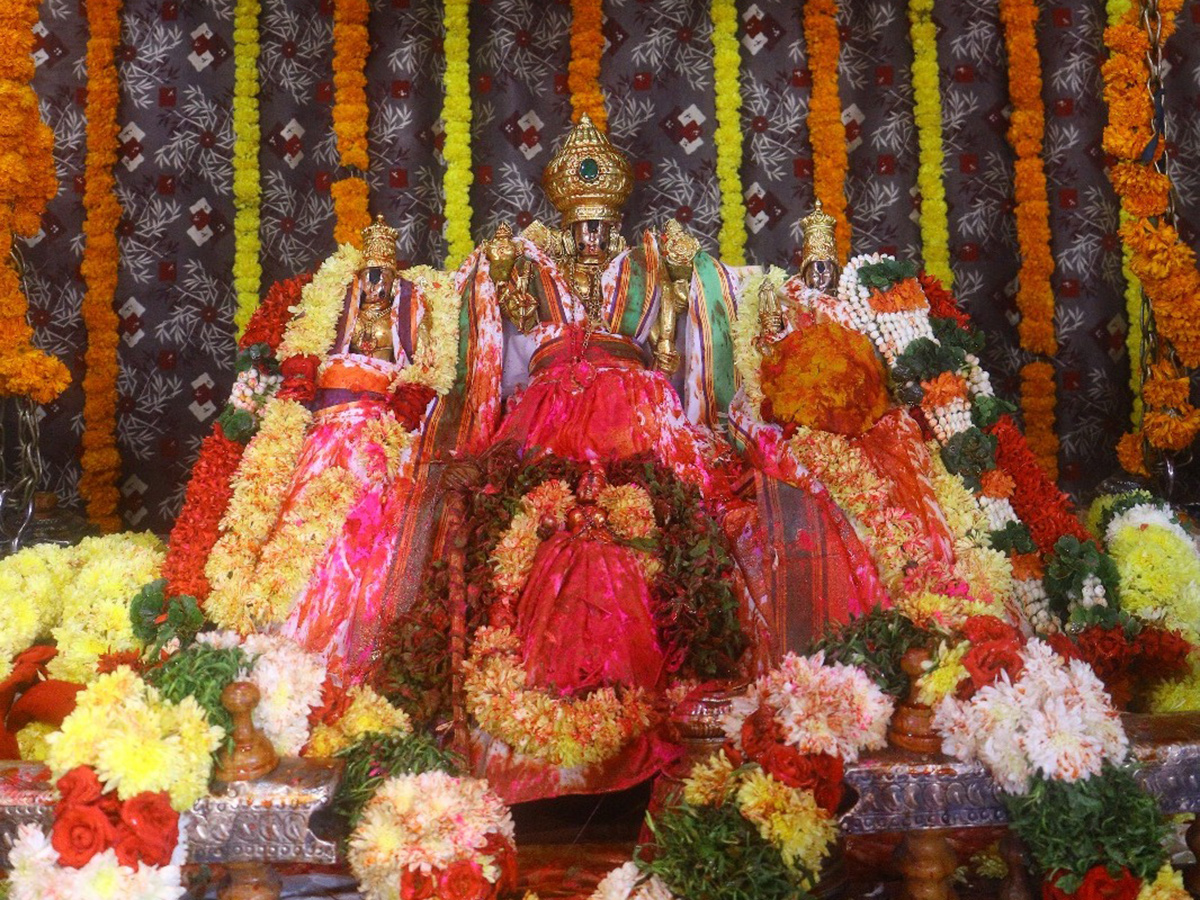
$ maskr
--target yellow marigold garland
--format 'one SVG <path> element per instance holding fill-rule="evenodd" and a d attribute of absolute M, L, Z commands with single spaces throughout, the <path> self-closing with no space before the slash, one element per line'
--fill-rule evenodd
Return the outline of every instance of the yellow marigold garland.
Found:
<path fill-rule="evenodd" d="M 237 0 L 234 12 L 234 73 L 233 118 L 234 144 L 233 156 L 234 236 L 234 281 L 237 303 L 234 319 L 239 336 L 259 303 L 261 274 L 259 146 L 260 142 L 258 56 L 260 51 L 258 28 L 261 7 L 260 0 Z"/>
<path fill-rule="evenodd" d="M 333 33 L 334 51 L 333 67 L 334 99 L 332 118 L 341 165 L 365 172 L 369 167 L 368 144 L 368 110 L 365 67 L 370 48 L 368 28 L 370 8 L 367 0 L 335 0 Z M 331 191 L 335 209 L 335 242 L 359 245 L 362 230 L 370 224 L 368 184 L 361 176 L 350 176 L 334 184 Z"/>
<path fill-rule="evenodd" d="M 0 94 L 4 108 L 0 116 L 0 158 L 8 161 L 0 170 L 0 396 L 28 397 L 41 404 L 53 401 L 70 382 L 70 374 L 63 362 L 33 346 L 33 333 L 27 321 L 27 305 L 17 272 L 8 263 L 14 236 L 36 234 L 46 202 L 53 198 L 58 188 L 53 159 L 54 134 L 41 119 L 37 99 L 32 88 L 34 35 L 32 30 L 38 19 L 38 3 L 33 0 L 11 0 L 0 9 L 0 39 L 7 51 L 0 59 Z"/>
<path fill-rule="evenodd" d="M 123 212 L 115 194 L 114 167 L 117 161 L 119 84 L 114 52 L 120 39 L 121 0 L 90 0 L 86 7 L 89 32 L 86 60 L 88 83 L 86 106 L 87 130 L 87 154 L 83 203 L 85 211 L 84 233 L 85 243 L 81 269 L 86 287 L 82 311 L 88 341 L 84 359 L 85 369 L 80 494 L 85 501 L 89 518 L 108 533 L 119 529 L 117 479 L 122 461 L 116 443 L 116 428 L 118 319 L 113 307 L 118 278 L 119 248 L 116 233 Z"/>
<path fill-rule="evenodd" d="M 909 7 L 910 30 L 914 53 L 913 71 L 914 115 L 918 138 L 919 154 L 918 185 L 921 198 L 920 223 L 924 269 L 939 279 L 948 291 L 953 285 L 953 273 L 950 265 L 948 211 L 943 176 L 944 157 L 936 30 L 932 17 L 933 0 L 911 0 Z"/>
<path fill-rule="evenodd" d="M 469 69 L 469 0 L 444 0 L 444 49 L 446 58 L 443 117 L 445 130 L 444 155 L 446 166 L 444 178 L 444 195 L 447 247 L 446 268 L 454 268 L 472 251 L 470 189 L 473 179 L 470 136 L 472 114 Z"/>
<path fill-rule="evenodd" d="M 601 58 L 605 43 L 602 31 L 602 0 L 575 0 L 572 4 L 572 17 L 570 39 L 570 60 L 568 66 L 568 88 L 571 94 L 572 118 L 577 123 L 585 112 L 596 128 L 603 132 L 607 130 L 607 115 L 600 80 Z"/>
<path fill-rule="evenodd" d="M 1138 474 L 1146 474 L 1145 445 L 1163 451 L 1180 451 L 1191 445 L 1200 431 L 1200 411 L 1188 402 L 1187 392 L 1163 390 L 1164 384 L 1187 383 L 1186 371 L 1178 371 L 1167 353 L 1151 363 L 1151 378 L 1142 384 L 1142 290 L 1149 301 L 1157 331 L 1185 368 L 1200 366 L 1200 279 L 1194 252 L 1182 241 L 1167 216 L 1171 186 L 1168 176 L 1155 167 L 1163 152 L 1161 139 L 1151 159 L 1143 156 L 1155 138 L 1155 110 L 1146 89 L 1150 40 L 1141 18 L 1142 4 L 1114 3 L 1108 5 L 1109 26 L 1104 33 L 1110 56 L 1102 68 L 1109 119 L 1104 132 L 1104 149 L 1117 158 L 1108 173 L 1121 203 L 1121 229 L 1127 270 L 1127 308 L 1130 324 L 1129 341 L 1134 431 L 1124 436 L 1118 446 L 1118 456 L 1125 469 Z M 1183 0 L 1165 0 L 1156 7 L 1161 23 L 1159 42 L 1163 45 L 1174 31 Z"/>
<path fill-rule="evenodd" d="M 807 0 L 803 7 L 803 29 L 813 84 L 809 108 L 808 123 L 813 154 L 813 175 L 815 196 L 822 202 L 823 210 L 836 220 L 835 234 L 840 265 L 844 266 L 849 255 L 851 227 L 847 218 L 844 183 L 848 165 L 848 158 L 838 85 L 838 67 L 840 44 L 837 22 L 837 0 Z"/>
<path fill-rule="evenodd" d="M 1041 70 L 1036 37 L 1038 10 L 1035 0 L 1001 0 L 999 7 L 1008 57 L 1009 92 L 1013 108 L 1007 137 L 1016 155 L 1014 178 L 1016 228 L 1021 261 L 1016 302 L 1021 318 L 1018 328 L 1022 348 L 1046 359 L 1054 359 L 1058 348 L 1055 330 L 1055 301 L 1051 280 L 1053 270 L 1047 189 L 1041 153 L 1045 128 Z M 1021 371 L 1022 392 L 1021 402 L 1029 444 L 1050 476 L 1056 480 L 1058 443 L 1054 425 L 1056 390 L 1052 365 L 1043 360 L 1027 364 Z"/>
<path fill-rule="evenodd" d="M 717 170 L 721 199 L 721 225 L 719 237 L 720 256 L 731 265 L 744 265 L 747 236 L 745 223 L 746 215 L 741 175 L 743 153 L 740 114 L 742 99 L 739 79 L 740 53 L 737 32 L 737 10 L 734 0 L 712 0 L 711 11 L 714 66 L 716 127 L 714 140 L 717 154 Z"/>

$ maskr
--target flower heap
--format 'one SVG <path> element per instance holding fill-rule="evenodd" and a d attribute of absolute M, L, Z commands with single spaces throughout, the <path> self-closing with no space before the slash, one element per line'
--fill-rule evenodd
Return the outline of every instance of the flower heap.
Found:
<path fill-rule="evenodd" d="M 264 407 L 283 381 L 275 354 L 294 309 L 299 307 L 303 287 L 310 281 L 310 275 L 276 282 L 254 313 L 240 339 L 235 367 L 237 374 L 229 403 L 219 416 L 211 434 L 203 442 L 185 494 L 183 507 L 172 530 L 162 573 L 167 580 L 167 596 L 189 595 L 204 603 L 211 589 L 203 567 L 218 537 L 218 527 L 232 494 L 231 481 L 240 463 L 246 444 L 258 429 Z"/>
<path fill-rule="evenodd" d="M 450 900 L 488 900 L 516 888 L 516 857 L 513 820 L 507 808 L 483 781 L 434 772 L 396 776 L 384 782 L 366 806 L 349 842 L 348 861 L 367 900 L 417 900 L 434 896 Z"/>
<path fill-rule="evenodd" d="M 7 52 L 0 62 L 0 94 L 5 112 L 0 119 L 0 157 L 7 161 L 0 171 L 0 262 L 0 396 L 28 397 L 39 403 L 50 403 L 66 388 L 72 375 L 61 361 L 34 347 L 32 330 L 27 322 L 27 304 L 17 271 L 8 263 L 15 237 L 37 234 L 44 205 L 55 196 L 57 189 L 53 158 L 54 134 L 42 119 L 32 87 L 34 36 L 39 4 L 33 0 L 15 0 L 0 9 L 0 34 Z"/>
<path fill-rule="evenodd" d="M 682 798 L 649 821 L 656 842 L 646 855 L 639 847 L 636 871 L 623 867 L 610 875 L 595 896 L 607 900 L 677 896 L 736 896 L 793 897 L 813 889 L 837 834 L 835 814 L 842 797 L 843 763 L 855 761 L 862 750 L 882 747 L 894 703 L 857 667 L 827 663 L 822 652 L 805 658 L 789 652 L 777 669 L 758 679 L 742 697 L 734 699 L 722 724 L 728 739 L 722 751 L 695 767 L 684 783 Z"/>
<path fill-rule="evenodd" d="M 1129 471 L 1146 475 L 1146 447 L 1165 452 L 1185 450 L 1200 432 L 1200 411 L 1189 402 L 1188 371 L 1200 366 L 1200 329 L 1197 316 L 1200 279 L 1194 253 L 1181 238 L 1167 215 L 1172 184 L 1162 162 L 1167 143 L 1158 128 L 1153 98 L 1146 86 L 1162 73 L 1151 71 L 1150 62 L 1155 56 L 1150 31 L 1160 49 L 1174 32 L 1182 0 L 1168 0 L 1146 9 L 1142 3 L 1127 4 L 1122 13 L 1111 16 L 1104 37 L 1110 56 L 1102 67 L 1109 118 L 1102 145 L 1114 161 L 1108 172 L 1122 205 L 1121 233 L 1128 255 L 1128 268 L 1144 290 L 1153 318 L 1153 326 L 1165 348 L 1159 348 L 1157 358 L 1149 360 L 1149 376 L 1140 388 L 1145 414 L 1119 445 L 1119 459 Z M 1131 360 L 1141 360 L 1141 305 L 1130 304 Z"/>
<path fill-rule="evenodd" d="M 48 665 L 48 674 L 53 678 L 84 685 L 94 678 L 97 661 L 107 653 L 142 649 L 129 618 L 129 600 L 141 586 L 156 578 L 163 559 L 163 547 L 153 535 L 121 534 L 103 537 L 90 537 L 73 547 L 34 545 L 0 561 L 0 595 L 6 599 L 0 606 L 0 682 L 10 674 L 12 658 L 42 639 L 53 638 L 58 651 Z"/>
<path fill-rule="evenodd" d="M 962 700 L 950 693 L 940 702 L 933 724 L 943 737 L 943 751 L 962 760 L 981 760 L 1001 788 L 1013 828 L 1024 841 L 1045 878 L 1047 897 L 1092 896 L 1099 885 L 1117 886 L 1110 895 L 1132 899 L 1144 883 L 1158 876 L 1168 886 L 1172 880 L 1161 845 L 1165 830 L 1155 801 L 1135 782 L 1126 767 L 1129 741 L 1102 683 L 1084 661 L 1063 659 L 1047 642 L 1031 638 L 1015 657 L 1008 655 L 991 681 Z"/>

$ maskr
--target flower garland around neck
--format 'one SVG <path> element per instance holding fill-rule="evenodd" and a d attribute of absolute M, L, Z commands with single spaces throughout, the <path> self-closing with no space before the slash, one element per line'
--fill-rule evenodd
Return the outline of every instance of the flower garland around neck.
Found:
<path fill-rule="evenodd" d="M 950 265 L 948 212 L 943 175 L 944 157 L 936 27 L 933 21 L 933 0 L 912 0 L 909 5 L 910 32 L 914 53 L 913 71 L 914 119 L 917 130 L 919 151 L 918 185 L 921 199 L 920 226 L 925 270 L 939 279 L 949 288 L 953 285 L 953 273 Z"/>
<path fill-rule="evenodd" d="M 426 299 L 426 317 L 430 324 L 428 331 L 421 329 L 424 340 L 418 339 L 411 364 L 402 369 L 397 376 L 397 383 L 418 383 L 432 388 L 437 395 L 445 396 L 453 389 L 456 377 L 460 332 L 461 291 L 456 290 L 454 274 L 442 272 L 427 266 L 408 268 L 400 276 L 412 280 Z"/>
<path fill-rule="evenodd" d="M 333 41 L 334 45 L 333 73 L 334 99 L 332 118 L 341 166 L 366 172 L 369 166 L 368 145 L 369 110 L 367 105 L 365 68 L 370 48 L 368 26 L 370 10 L 368 0 L 336 0 L 334 7 Z M 360 244 L 362 230 L 370 224 L 368 184 L 361 175 L 352 175 L 338 181 L 331 188 L 335 209 L 335 242 L 344 243 Z"/>
<path fill-rule="evenodd" d="M 119 85 L 115 54 L 120 38 L 121 0 L 93 0 L 86 7 L 90 35 L 87 47 L 88 90 L 86 103 L 87 137 L 84 200 L 84 250 L 81 268 L 86 287 L 81 313 L 87 332 L 83 386 L 84 395 L 80 493 L 86 504 L 88 517 L 107 532 L 119 529 L 117 479 L 122 464 L 116 442 L 116 403 L 118 395 L 118 319 L 113 307 L 119 268 L 119 248 L 116 236 L 122 213 L 115 191 L 114 167 L 117 162 Z"/>
<path fill-rule="evenodd" d="M 471 123 L 472 115 L 469 68 L 469 0 L 444 0 L 444 45 L 446 63 L 443 80 L 444 92 L 443 118 L 445 130 L 444 155 L 446 167 L 443 186 L 447 249 L 445 268 L 452 268 L 466 258 L 472 250 L 470 188 L 473 180 L 471 148 Z"/>
<path fill-rule="evenodd" d="M 601 59 L 605 44 L 605 39 L 602 31 L 603 21 L 602 0 L 573 0 L 570 39 L 570 60 L 568 66 L 568 87 L 571 97 L 573 121 L 579 122 L 583 114 L 587 114 L 595 127 L 602 132 L 607 131 L 607 114 L 600 79 Z"/>
<path fill-rule="evenodd" d="M 233 160 L 234 234 L 234 281 L 237 303 L 234 319 L 239 333 L 245 328 L 258 304 L 261 278 L 260 195 L 259 151 L 261 142 L 258 77 L 260 0 L 236 0 L 234 11 L 234 93 L 232 102 L 234 142 Z"/>
<path fill-rule="evenodd" d="M 745 265 L 746 214 L 741 173 L 743 155 L 741 122 L 740 49 L 737 35 L 738 15 L 734 0 L 711 0 L 712 37 L 714 56 L 715 105 L 717 122 L 714 139 L 717 150 L 717 170 L 721 199 L 721 225 L 719 239 L 720 256 L 729 265 Z"/>
<path fill-rule="evenodd" d="M 0 177 L 0 396 L 26 397 L 43 404 L 52 402 L 70 383 L 71 373 L 61 361 L 34 346 L 32 330 L 27 320 L 27 304 L 17 271 L 7 263 L 12 251 L 14 237 L 36 235 L 46 203 L 56 195 L 57 185 L 53 156 L 54 134 L 41 118 L 37 100 L 32 88 L 34 35 L 32 30 L 38 19 L 38 3 L 33 0 L 12 0 L 0 10 L 0 33 L 5 35 L 7 52 L 0 61 L 0 92 L 10 100 L 7 112 L 10 120 L 0 133 L 0 158 L 20 160 L 20 165 L 7 167 Z"/>
<path fill-rule="evenodd" d="M 552 765 L 570 767 L 601 763 L 615 756 L 631 740 L 646 732 L 655 721 L 654 706 L 641 688 L 621 691 L 608 686 L 581 697 L 558 697 L 544 691 L 526 687 L 526 676 L 521 661 L 522 642 L 508 627 L 483 627 L 477 630 L 466 661 L 464 684 L 468 711 L 484 731 L 508 745 L 516 753 L 533 757 Z"/>
<path fill-rule="evenodd" d="M 845 178 L 848 167 L 848 157 L 838 84 L 838 70 L 840 44 L 837 21 L 838 0 L 810 0 L 803 5 L 803 31 L 808 54 L 813 86 L 810 101 L 808 121 L 813 157 L 815 196 L 821 201 L 824 211 L 835 219 L 835 233 L 839 263 L 844 264 L 850 252 L 851 227 L 846 212 Z"/>
<path fill-rule="evenodd" d="M 761 333 L 760 311 L 762 294 L 766 292 L 778 294 L 789 277 L 782 269 L 772 267 L 767 270 L 756 268 L 744 281 L 738 295 L 737 314 L 731 326 L 734 362 L 743 391 L 755 417 L 759 419 L 763 396 L 761 384 L 761 371 L 763 354 L 760 343 Z"/>
<path fill-rule="evenodd" d="M 1042 153 L 1044 133 L 1044 106 L 1041 95 L 1042 79 L 1036 33 L 1038 10 L 1035 0 L 1000 0 L 999 7 L 1009 62 L 1009 89 L 1013 110 L 1007 137 L 1016 155 L 1014 180 L 1016 229 L 1021 258 L 1016 304 L 1021 317 L 1018 329 L 1023 349 L 1042 358 L 1027 363 L 1021 370 L 1021 397 L 1026 436 L 1032 449 L 1053 480 L 1057 478 L 1058 439 L 1055 430 L 1056 386 L 1052 361 L 1058 350 L 1055 328 L 1055 300 L 1050 278 L 1055 267 L 1052 255 L 1048 200 Z"/>
<path fill-rule="evenodd" d="M 1145 87 L 1152 74 L 1147 61 L 1153 47 L 1142 21 L 1141 3 L 1122 10 L 1110 9 L 1110 24 L 1104 33 L 1110 56 L 1102 68 L 1109 119 L 1103 136 L 1105 150 L 1116 159 L 1108 173 L 1121 202 L 1122 218 L 1121 232 L 1131 274 L 1130 294 L 1139 281 L 1150 306 L 1156 331 L 1168 348 L 1148 363 L 1149 377 L 1141 384 L 1144 363 L 1141 346 L 1143 309 L 1140 297 L 1129 296 L 1131 381 L 1135 386 L 1134 430 L 1122 437 L 1117 453 L 1125 469 L 1147 475 L 1146 450 L 1177 453 L 1191 445 L 1200 431 L 1200 410 L 1189 402 L 1189 370 L 1200 366 L 1200 281 L 1194 252 L 1182 241 L 1168 215 L 1171 180 L 1160 168 L 1165 137 L 1157 133 L 1155 109 Z M 1160 26 L 1159 47 L 1173 34 L 1183 0 L 1168 0 L 1157 5 Z M 1138 340 L 1135 356 L 1132 341 Z"/>

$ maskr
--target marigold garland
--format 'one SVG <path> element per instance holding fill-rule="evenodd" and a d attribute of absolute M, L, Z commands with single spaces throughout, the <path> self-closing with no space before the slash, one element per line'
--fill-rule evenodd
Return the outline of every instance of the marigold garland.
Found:
<path fill-rule="evenodd" d="M 914 119 L 917 130 L 919 153 L 918 186 L 921 198 L 920 225 L 925 270 L 937 278 L 949 289 L 953 286 L 953 273 L 950 265 L 948 212 L 943 175 L 944 158 L 936 28 L 932 17 L 934 0 L 912 0 L 909 5 L 910 34 L 914 52 L 912 74 L 914 101 Z"/>
<path fill-rule="evenodd" d="M 719 245 L 721 257 L 731 265 L 743 265 L 745 261 L 746 229 L 746 213 L 741 175 L 743 152 L 740 114 L 742 99 L 739 79 L 740 52 L 737 34 L 738 17 L 735 0 L 713 0 L 710 10 L 714 56 L 715 107 L 717 121 L 714 138 L 717 155 L 717 171 L 721 200 L 721 222 Z"/>
<path fill-rule="evenodd" d="M 840 44 L 837 22 L 838 0 L 808 0 L 803 7 L 803 30 L 813 84 L 809 108 L 808 123 L 813 154 L 814 191 L 825 212 L 836 220 L 835 231 L 839 263 L 844 265 L 849 255 L 851 228 L 847 218 L 844 179 L 849 165 L 838 84 L 838 68 Z"/>
<path fill-rule="evenodd" d="M 444 0 L 445 57 L 443 122 L 445 129 L 444 155 L 446 166 L 443 185 L 447 248 L 445 268 L 454 268 L 471 253 L 473 246 L 471 231 L 472 213 L 470 202 L 470 189 L 473 179 L 471 149 L 471 121 L 472 117 L 469 66 L 469 0 Z"/>
<path fill-rule="evenodd" d="M 260 179 L 259 160 L 260 134 L 258 60 L 260 48 L 258 30 L 261 0 L 237 0 L 234 12 L 234 92 L 232 105 L 234 141 L 233 157 L 234 235 L 234 282 L 237 299 L 234 321 L 239 333 L 245 328 L 258 304 L 261 278 L 260 249 Z"/>
<path fill-rule="evenodd" d="M 331 194 L 334 202 L 335 216 L 334 239 L 339 244 L 346 244 L 361 247 L 361 234 L 371 223 L 369 208 L 369 187 L 365 179 L 358 177 L 347 177 L 331 185 Z"/>
<path fill-rule="evenodd" d="M 332 118 L 341 166 L 365 172 L 369 167 L 368 144 L 369 109 L 367 101 L 365 68 L 370 49 L 368 26 L 370 10 L 367 0 L 336 0 L 334 7 L 333 41 L 334 47 L 333 71 L 334 95 Z M 335 240 L 338 244 L 349 243 L 359 246 L 362 230 L 370 224 L 368 183 L 360 176 L 350 176 L 334 184 L 331 189 L 335 211 Z"/>
<path fill-rule="evenodd" d="M 1021 318 L 1018 328 L 1022 348 L 1047 359 L 1054 359 L 1058 349 L 1054 323 L 1055 301 L 1051 280 L 1053 265 L 1046 180 L 1041 156 L 1045 129 L 1040 60 L 1035 32 L 1039 13 L 1035 0 L 1001 0 L 999 7 L 1008 57 L 1009 94 L 1013 106 L 1007 138 L 1015 153 L 1014 180 L 1016 228 L 1021 261 L 1016 302 Z M 1057 478 L 1058 439 L 1055 430 L 1056 387 L 1051 365 L 1043 360 L 1026 364 L 1021 371 L 1021 401 L 1029 443 L 1053 479 Z"/>
<path fill-rule="evenodd" d="M 573 0 L 570 40 L 570 60 L 568 66 L 568 86 L 571 96 L 573 122 L 578 122 L 585 112 L 596 128 L 603 132 L 607 130 L 607 115 L 600 79 L 601 58 L 605 44 L 602 28 L 603 21 L 602 0 Z"/>
<path fill-rule="evenodd" d="M 30 397 L 36 403 L 51 403 L 70 383 L 71 374 L 60 360 L 34 347 L 33 332 L 27 321 L 27 304 L 17 273 L 7 264 L 15 236 L 36 234 L 46 202 L 55 197 L 57 186 L 53 157 L 54 133 L 41 119 L 37 99 L 32 88 L 34 35 L 32 30 L 38 19 L 38 4 L 32 0 L 13 0 L 0 9 L 0 33 L 5 36 L 6 53 L 0 61 L 0 97 L 4 98 L 6 109 L 0 124 L 0 157 L 7 161 L 0 171 L 0 396 Z"/>
<path fill-rule="evenodd" d="M 117 230 L 123 212 L 115 194 L 114 167 L 117 161 L 119 88 L 115 54 L 120 38 L 121 0 L 92 0 L 86 8 L 90 34 L 87 47 L 88 92 L 86 101 L 87 153 L 83 204 L 86 212 L 84 227 L 85 242 L 81 270 L 87 288 L 81 309 L 88 340 L 85 356 L 84 395 L 80 493 L 85 502 L 89 518 L 107 532 L 116 531 L 120 525 L 117 514 L 118 490 L 115 483 L 122 461 L 116 444 L 117 354 L 119 323 L 113 307 L 117 284 L 119 257 Z"/>

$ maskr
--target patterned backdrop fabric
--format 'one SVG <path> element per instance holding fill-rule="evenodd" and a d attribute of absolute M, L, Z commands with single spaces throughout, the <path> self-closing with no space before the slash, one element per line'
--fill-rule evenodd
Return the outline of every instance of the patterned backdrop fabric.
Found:
<path fill-rule="evenodd" d="M 165 532 L 180 506 L 187 473 L 231 383 L 234 337 L 232 157 L 233 0 L 125 0 L 121 51 L 120 276 L 116 303 L 121 321 L 119 441 L 124 458 L 121 511 L 128 526 Z M 1042 3 L 1039 32 L 1045 72 L 1046 164 L 1057 270 L 1060 461 L 1064 487 L 1082 492 L 1116 469 L 1115 446 L 1130 409 L 1116 201 L 1103 172 L 1101 85 L 1103 4 L 1094 0 Z M 695 0 L 606 0 L 602 70 L 613 140 L 633 158 L 636 183 L 627 218 L 627 232 L 677 217 L 714 251 L 720 223 L 709 4 Z M 958 294 L 989 337 L 987 357 L 1000 391 L 1015 399 L 1023 354 L 1017 344 L 1014 293 L 1018 268 L 1012 197 L 1013 155 L 1007 142 L 1007 61 L 995 2 L 940 0 L 936 3 L 952 263 Z M 471 6 L 474 236 L 483 240 L 503 221 L 519 226 L 554 216 L 539 187 L 540 173 L 568 124 L 569 2 L 492 0 Z M 263 0 L 261 24 L 263 285 L 312 268 L 334 249 L 331 183 L 341 177 L 332 128 L 332 4 L 326 0 Z M 85 337 L 80 319 L 86 23 L 75 0 L 43 0 L 35 86 L 55 135 L 61 191 L 46 213 L 43 232 L 23 248 L 37 342 L 71 364 L 77 383 L 44 412 L 43 429 L 47 487 L 74 503 L 82 403 L 79 386 Z M 438 0 L 373 0 L 368 75 L 372 208 L 400 229 L 399 253 L 406 263 L 442 261 L 442 8 Z M 884 251 L 920 258 L 908 6 L 899 0 L 842 2 L 840 86 L 850 165 L 845 184 L 856 252 Z M 796 267 L 800 219 L 811 209 L 813 163 L 805 117 L 815 73 L 808 68 L 799 1 L 741 0 L 742 125 L 749 261 Z M 1168 51 L 1167 113 L 1184 238 L 1196 244 L 1200 223 L 1200 2 L 1188 2 Z"/>

